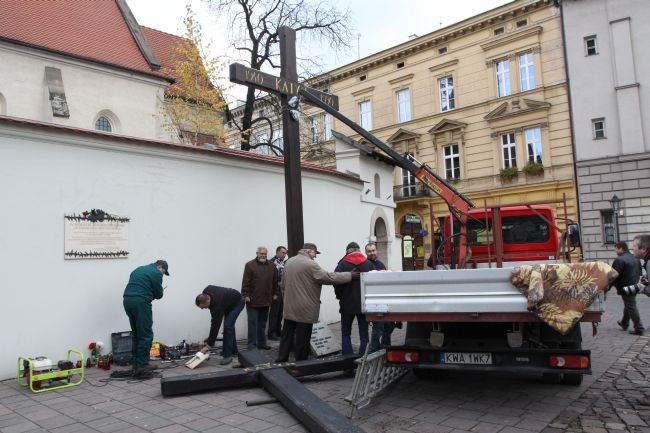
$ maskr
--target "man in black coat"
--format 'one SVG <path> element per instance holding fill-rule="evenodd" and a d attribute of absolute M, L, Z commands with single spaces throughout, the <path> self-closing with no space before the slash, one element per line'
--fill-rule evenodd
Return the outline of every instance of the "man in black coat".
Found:
<path fill-rule="evenodd" d="M 211 324 L 209 336 L 205 341 L 207 345 L 208 349 L 214 345 L 221 325 L 222 320 L 225 316 L 224 325 L 223 337 L 222 358 L 221 365 L 226 365 L 232 362 L 232 356 L 237 353 L 235 326 L 236 321 L 245 304 L 244 298 L 240 292 L 230 288 L 209 285 L 196 298 L 195 302 L 198 307 L 202 309 L 210 308 L 211 317 Z"/>
<path fill-rule="evenodd" d="M 624 289 L 625 287 L 636 284 L 641 276 L 641 266 L 640 261 L 631 254 L 625 242 L 619 242 L 615 244 L 615 250 L 618 257 L 614 261 L 612 266 L 619 274 L 612 284 L 617 289 L 617 293 L 621 295 L 624 305 L 623 316 L 621 320 L 616 323 L 624 330 L 627 330 L 630 320 L 631 320 L 635 328 L 629 333 L 637 335 L 643 335 L 644 329 L 643 325 L 641 321 L 636 301 L 636 293 L 630 293 Z"/>
<path fill-rule="evenodd" d="M 354 279 L 348 283 L 334 286 L 337 299 L 339 299 L 341 319 L 342 349 L 342 355 L 353 354 L 351 339 L 351 329 L 355 316 L 358 324 L 360 344 L 359 349 L 359 354 L 363 354 L 369 341 L 368 330 L 368 324 L 364 315 L 361 311 L 361 292 L 359 279 Z M 346 255 L 337 265 L 335 272 L 367 272 L 375 269 L 373 264 L 360 251 L 359 245 L 355 242 L 350 242 L 346 248 Z"/>

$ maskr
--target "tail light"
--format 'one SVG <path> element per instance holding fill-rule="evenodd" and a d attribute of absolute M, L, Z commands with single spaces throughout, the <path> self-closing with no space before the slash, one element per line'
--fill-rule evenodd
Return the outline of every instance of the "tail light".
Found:
<path fill-rule="evenodd" d="M 415 363 L 419 362 L 419 352 L 401 351 L 388 351 L 386 355 L 387 361 L 393 363 Z"/>
<path fill-rule="evenodd" d="M 589 368 L 589 357 L 585 356 L 577 355 L 551 355 L 549 358 L 549 366 L 551 367 L 569 369 L 585 369 Z"/>

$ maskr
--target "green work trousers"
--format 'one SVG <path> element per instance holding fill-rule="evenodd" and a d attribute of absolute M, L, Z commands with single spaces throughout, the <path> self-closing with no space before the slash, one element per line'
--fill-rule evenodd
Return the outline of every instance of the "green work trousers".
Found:
<path fill-rule="evenodd" d="M 151 303 L 140 299 L 127 297 L 123 299 L 123 305 L 129 320 L 132 332 L 132 346 L 133 368 L 138 369 L 148 365 L 149 363 L 151 345 L 153 340 L 152 319 L 152 307 Z"/>

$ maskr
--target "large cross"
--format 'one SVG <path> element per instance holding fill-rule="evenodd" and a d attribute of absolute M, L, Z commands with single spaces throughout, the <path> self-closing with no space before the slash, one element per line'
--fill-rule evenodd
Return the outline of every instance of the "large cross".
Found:
<path fill-rule="evenodd" d="M 290 256 L 295 255 L 304 243 L 304 236 L 300 154 L 299 125 L 298 120 L 292 117 L 292 111 L 297 111 L 297 105 L 292 101 L 292 97 L 299 97 L 309 93 L 312 98 L 316 97 L 331 109 L 338 110 L 338 97 L 308 87 L 298 82 L 296 62 L 295 31 L 288 27 L 279 27 L 281 70 L 280 77 L 273 76 L 237 63 L 230 64 L 230 81 L 256 88 L 279 95 L 281 103 L 284 146 L 285 189 L 288 250 Z"/>

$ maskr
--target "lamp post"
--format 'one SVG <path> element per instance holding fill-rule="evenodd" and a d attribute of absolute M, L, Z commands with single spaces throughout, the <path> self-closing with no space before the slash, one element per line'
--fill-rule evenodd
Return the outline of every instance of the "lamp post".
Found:
<path fill-rule="evenodd" d="M 611 205 L 615 220 L 614 219 L 615 225 L 615 240 L 617 244 L 620 241 L 619 228 L 619 219 L 620 203 L 624 200 L 615 195 L 609 200 L 608 200 Z"/>

